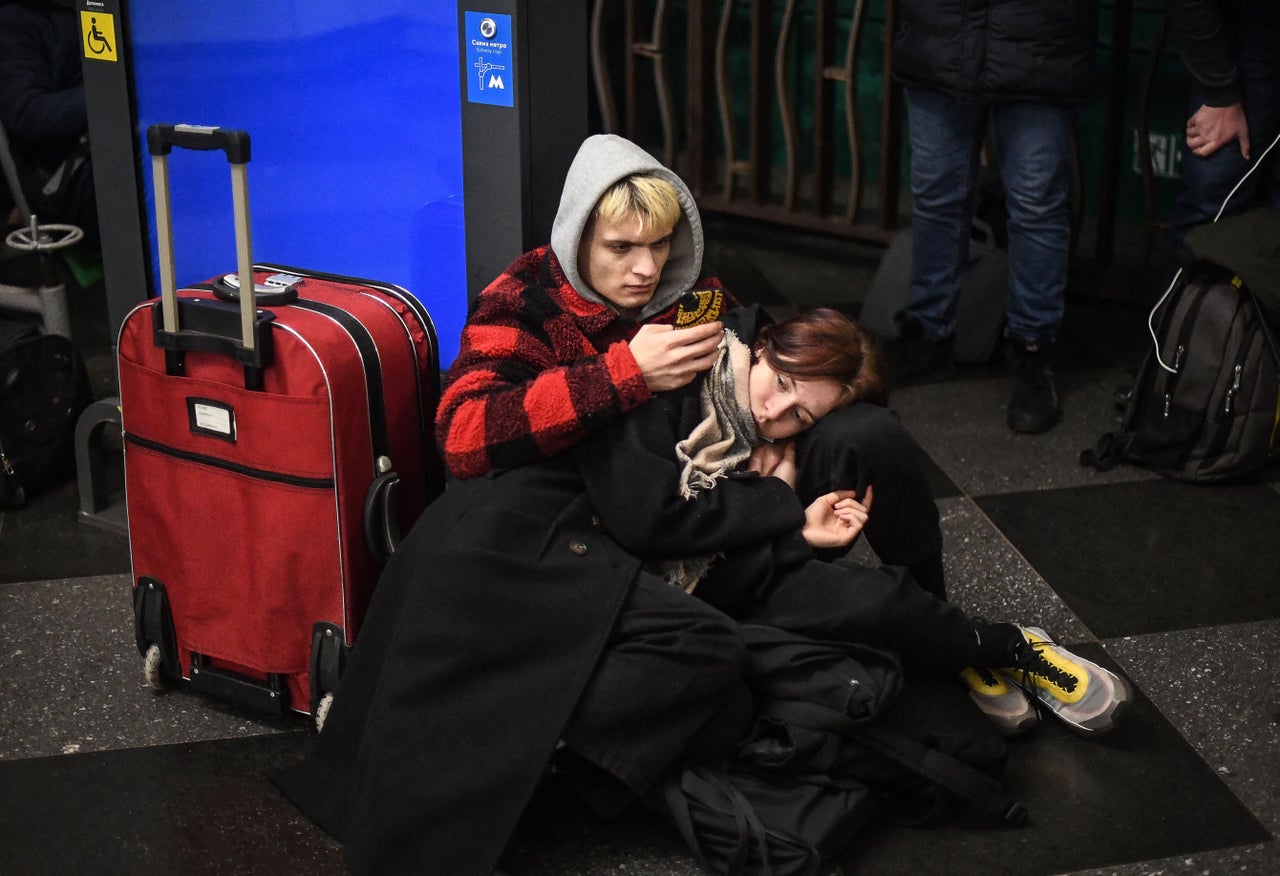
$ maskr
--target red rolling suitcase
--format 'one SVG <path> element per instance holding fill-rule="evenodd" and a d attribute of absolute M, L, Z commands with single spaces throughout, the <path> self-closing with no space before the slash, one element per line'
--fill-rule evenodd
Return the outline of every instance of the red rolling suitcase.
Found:
<path fill-rule="evenodd" d="M 200 690 L 282 714 L 287 710 L 313 714 L 319 724 L 356 635 L 383 561 L 429 500 L 443 487 L 431 430 L 440 381 L 434 327 L 421 304 L 399 287 L 278 266 L 252 265 L 246 175 L 250 141 L 243 132 L 185 126 L 152 126 L 147 132 L 155 179 L 162 298 L 138 306 L 124 319 L 117 344 L 137 643 L 151 684 L 181 679 Z M 237 273 L 179 291 L 175 290 L 167 157 L 173 147 L 226 151 L 232 170 L 237 249 Z"/>

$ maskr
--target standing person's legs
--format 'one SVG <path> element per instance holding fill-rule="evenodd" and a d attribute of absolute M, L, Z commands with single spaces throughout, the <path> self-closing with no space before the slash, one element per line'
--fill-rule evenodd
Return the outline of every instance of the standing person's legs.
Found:
<path fill-rule="evenodd" d="M 1074 112 L 1069 108 L 1026 103 L 999 104 L 992 109 L 993 133 L 1008 209 L 1009 291 L 1006 313 L 1011 392 L 1007 413 L 1008 426 L 1016 432 L 1039 433 L 1055 426 L 1061 414 L 1052 368 L 1053 345 L 1063 317 L 1069 264 L 1072 172 L 1071 149 Z"/>
<path fill-rule="evenodd" d="M 1023 103 L 998 105 L 992 108 L 993 135 L 1008 207 L 1009 290 L 1007 335 L 1031 342 L 1052 342 L 1062 322 L 1069 260 L 1072 174 L 1071 149 L 1074 112 L 1068 108 Z"/>
<path fill-rule="evenodd" d="M 633 793 L 641 796 L 695 744 L 705 757 L 725 754 L 752 720 L 742 676 L 746 650 L 735 622 L 723 613 L 653 575 L 641 574 L 634 584 L 605 649 L 562 737 L 570 751 L 613 776 Z M 604 801 L 597 792 L 592 801 L 611 807 L 615 800 Z"/>
<path fill-rule="evenodd" d="M 954 329 L 955 308 L 967 260 L 972 221 L 973 195 L 986 116 L 985 106 L 961 102 L 935 91 L 910 88 L 906 91 L 911 149 L 911 183 L 914 200 L 911 226 L 912 242 L 912 273 L 907 314 L 919 323 L 925 337 L 936 340 L 950 336 Z"/>

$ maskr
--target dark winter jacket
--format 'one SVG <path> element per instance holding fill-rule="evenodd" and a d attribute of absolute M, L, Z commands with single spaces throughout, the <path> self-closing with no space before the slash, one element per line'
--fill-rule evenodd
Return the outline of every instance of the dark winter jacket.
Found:
<path fill-rule="evenodd" d="M 1166 12 L 1173 36 L 1187 70 L 1204 89 L 1206 105 L 1224 108 L 1241 102 L 1241 95 L 1238 77 L 1238 58 L 1247 57 L 1275 60 L 1280 56 L 1280 5 L 1273 0 L 1166 0 Z"/>
<path fill-rule="evenodd" d="M 1224 217 L 1218 221 L 1197 226 L 1188 233 L 1186 244 L 1195 257 L 1218 265 L 1239 276 L 1254 294 L 1272 326 L 1280 327 L 1280 211 L 1267 207 L 1257 207 L 1235 216 Z"/>
<path fill-rule="evenodd" d="M 1030 101 L 1064 105 L 1083 105 L 1093 98 L 1095 82 L 1095 48 L 1097 37 L 1097 12 L 1095 0 L 898 0 L 896 6 L 897 25 L 893 46 L 893 72 L 904 85 L 940 91 L 965 101 L 1016 102 Z"/>
<path fill-rule="evenodd" d="M 80 33 L 77 12 L 55 3 L 0 2 L 0 117 L 24 177 L 34 174 L 37 167 L 47 170 L 55 167 L 87 131 L 87 119 L 82 78 Z M 24 188 L 32 183 L 24 178 Z"/>

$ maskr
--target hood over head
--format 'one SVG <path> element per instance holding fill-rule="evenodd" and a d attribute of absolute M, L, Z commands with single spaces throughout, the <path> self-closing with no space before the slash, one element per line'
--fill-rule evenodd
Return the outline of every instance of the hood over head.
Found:
<path fill-rule="evenodd" d="M 588 137 L 580 147 L 567 174 L 558 211 L 553 224 L 550 244 L 568 281 L 583 298 L 615 309 L 612 304 L 589 287 L 578 272 L 578 250 L 583 231 L 601 196 L 617 181 L 637 173 L 647 173 L 665 179 L 674 187 L 687 221 L 677 223 L 672 239 L 668 259 L 653 297 L 638 316 L 642 320 L 669 307 L 695 283 L 701 271 L 704 242 L 700 217 L 692 193 L 680 178 L 636 144 L 617 135 L 605 134 Z"/>

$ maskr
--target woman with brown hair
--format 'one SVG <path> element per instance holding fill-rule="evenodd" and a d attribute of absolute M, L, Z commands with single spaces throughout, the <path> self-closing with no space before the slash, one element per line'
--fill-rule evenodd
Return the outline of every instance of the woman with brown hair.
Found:
<path fill-rule="evenodd" d="M 590 801 L 605 811 L 644 796 L 679 762 L 720 759 L 742 738 L 756 715 L 743 675 L 747 651 L 738 622 L 761 624 L 816 638 L 866 644 L 898 652 L 909 671 L 953 677 L 968 665 L 1031 667 L 1040 654 L 1091 687 L 1092 731 L 1106 729 L 1125 696 L 1121 683 L 1032 642 L 1019 626 L 976 622 L 919 587 L 908 574 L 832 564 L 815 558 L 814 549 L 847 547 L 868 518 L 852 491 L 829 492 L 805 505 L 786 479 L 790 441 L 824 418 L 878 396 L 874 349 L 851 323 L 826 311 L 767 327 L 761 312 L 747 308 L 729 313 L 717 363 L 697 385 L 661 395 L 575 449 L 540 463 L 453 483 L 428 509 L 387 564 L 323 731 L 308 758 L 276 776 L 282 790 L 311 817 L 345 842 L 353 872 L 490 873 L 555 752 L 586 765 L 598 779 Z"/>

